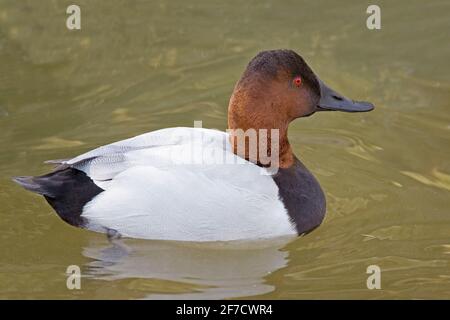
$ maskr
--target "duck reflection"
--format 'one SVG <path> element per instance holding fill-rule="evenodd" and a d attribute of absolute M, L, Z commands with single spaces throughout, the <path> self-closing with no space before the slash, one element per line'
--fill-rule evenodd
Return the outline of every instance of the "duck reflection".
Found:
<path fill-rule="evenodd" d="M 84 248 L 83 255 L 93 260 L 84 267 L 86 276 L 98 280 L 115 281 L 119 280 L 132 279 L 135 287 L 139 282 L 146 283 L 148 289 L 142 298 L 155 299 L 215 299 L 250 296 L 272 292 L 275 288 L 267 282 L 265 277 L 277 270 L 286 266 L 288 261 L 288 251 L 281 249 L 289 242 L 290 238 L 279 238 L 274 241 L 211 243 L 196 243 L 157 241 L 147 241 L 128 239 L 115 240 L 109 243 L 99 239 L 91 241 L 90 245 Z M 148 280 L 154 280 L 154 285 L 148 286 Z M 163 287 L 169 283 L 170 290 Z"/>

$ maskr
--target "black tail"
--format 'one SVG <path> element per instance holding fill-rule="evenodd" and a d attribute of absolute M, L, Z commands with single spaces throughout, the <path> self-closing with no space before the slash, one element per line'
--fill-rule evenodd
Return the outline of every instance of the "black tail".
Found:
<path fill-rule="evenodd" d="M 49 188 L 50 184 L 45 183 L 46 177 L 47 175 L 44 176 L 37 177 L 29 176 L 25 176 L 15 177 L 14 176 L 13 181 L 17 183 L 27 190 L 44 196 L 55 197 L 54 193 L 51 192 L 51 188 Z"/>
<path fill-rule="evenodd" d="M 42 176 L 32 177 L 16 177 L 12 180 L 26 189 L 33 192 L 44 196 L 47 201 L 63 220 L 73 225 L 81 227 L 86 223 L 81 216 L 84 206 L 96 196 L 104 190 L 100 188 L 83 172 L 73 168 L 66 168 L 64 169 L 55 171 Z"/>

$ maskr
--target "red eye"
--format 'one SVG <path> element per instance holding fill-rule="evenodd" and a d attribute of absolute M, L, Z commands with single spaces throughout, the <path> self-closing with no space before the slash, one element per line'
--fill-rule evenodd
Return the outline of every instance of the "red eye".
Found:
<path fill-rule="evenodd" d="M 301 77 L 298 76 L 294 78 L 293 82 L 295 86 L 300 87 L 302 82 L 302 81 Z"/>

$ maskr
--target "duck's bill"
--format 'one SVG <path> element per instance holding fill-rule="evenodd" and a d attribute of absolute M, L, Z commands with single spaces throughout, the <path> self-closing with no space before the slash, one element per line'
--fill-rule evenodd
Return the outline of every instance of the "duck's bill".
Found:
<path fill-rule="evenodd" d="M 317 107 L 317 111 L 333 111 L 356 112 L 365 112 L 370 111 L 374 109 L 374 105 L 372 103 L 363 101 L 356 101 L 349 99 L 330 88 L 321 81 L 319 80 L 321 95 L 318 106 Z"/>

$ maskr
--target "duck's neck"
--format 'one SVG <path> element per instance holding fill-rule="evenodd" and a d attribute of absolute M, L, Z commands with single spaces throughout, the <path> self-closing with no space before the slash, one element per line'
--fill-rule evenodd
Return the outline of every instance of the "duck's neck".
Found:
<path fill-rule="evenodd" d="M 286 131 L 283 136 L 284 138 L 280 139 L 280 167 L 282 168 L 286 168 L 290 167 L 294 164 L 295 156 L 293 153 L 291 146 L 288 140 L 287 132 L 287 128 L 286 127 Z"/>
<path fill-rule="evenodd" d="M 264 112 L 250 114 L 237 104 L 233 103 L 233 99 L 231 99 L 228 114 L 228 127 L 230 135 L 230 141 L 234 153 L 250 161 L 262 166 L 266 166 L 284 168 L 290 168 L 294 163 L 295 157 L 288 139 L 288 126 L 289 122 L 279 119 L 280 115 L 274 115 L 269 119 L 260 116 Z M 257 149 L 256 156 L 252 156 L 250 141 L 250 137 L 255 134 L 251 133 L 256 132 Z M 239 142 L 244 144 L 239 147 Z M 262 154 L 264 159 L 260 158 Z M 269 158 L 270 163 L 267 163 Z"/>

